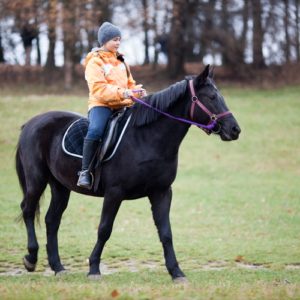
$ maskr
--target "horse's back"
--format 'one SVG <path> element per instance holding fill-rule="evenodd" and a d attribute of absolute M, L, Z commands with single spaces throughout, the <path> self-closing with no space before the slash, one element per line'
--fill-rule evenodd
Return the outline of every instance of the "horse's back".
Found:
<path fill-rule="evenodd" d="M 20 140 L 21 140 L 24 135 L 26 139 L 37 138 L 41 138 L 45 136 L 45 135 L 49 138 L 53 134 L 63 134 L 65 128 L 67 128 L 69 124 L 83 116 L 78 114 L 70 112 L 62 111 L 50 111 L 45 113 L 41 114 L 35 116 L 29 120 L 22 126 L 22 130 Z"/>
<path fill-rule="evenodd" d="M 36 116 L 32 118 L 23 125 L 18 145 L 18 149 L 24 153 L 30 154 L 33 156 L 40 156 L 47 151 L 49 151 L 51 144 L 55 142 L 62 137 L 65 131 L 70 124 L 81 117 L 79 114 L 69 112 L 61 111 L 50 111 Z"/>
<path fill-rule="evenodd" d="M 55 125 L 61 124 L 59 125 L 67 124 L 83 116 L 79 114 L 71 112 L 63 111 L 51 111 L 37 115 L 33 117 L 25 123 L 22 127 L 23 130 L 27 127 L 31 127 L 33 126 L 38 128 L 49 127 L 56 127 Z"/>

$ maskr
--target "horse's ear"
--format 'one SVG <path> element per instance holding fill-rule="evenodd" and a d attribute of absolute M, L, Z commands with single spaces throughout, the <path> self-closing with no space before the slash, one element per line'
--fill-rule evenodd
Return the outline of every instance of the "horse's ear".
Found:
<path fill-rule="evenodd" d="M 203 71 L 197 76 L 195 80 L 197 85 L 200 85 L 205 82 L 205 81 L 209 75 L 210 73 L 210 65 L 207 65 Z"/>
<path fill-rule="evenodd" d="M 212 67 L 214 66 L 210 67 L 209 71 L 209 75 L 207 75 L 211 78 L 213 78 L 214 74 L 214 67 Z"/>

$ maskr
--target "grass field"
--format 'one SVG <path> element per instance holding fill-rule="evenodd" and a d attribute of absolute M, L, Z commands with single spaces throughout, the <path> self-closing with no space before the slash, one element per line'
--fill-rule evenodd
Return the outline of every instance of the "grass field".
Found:
<path fill-rule="evenodd" d="M 72 193 L 68 208 L 63 217 L 59 235 L 61 259 L 70 273 L 61 278 L 54 277 L 47 264 L 46 258 L 44 217 L 50 200 L 48 189 L 41 204 L 41 225 L 36 227 L 40 248 L 37 272 L 30 274 L 23 269 L 22 258 L 26 251 L 26 236 L 24 224 L 14 222 L 20 212 L 19 205 L 22 197 L 14 169 L 14 157 L 20 126 L 33 115 L 50 110 L 70 110 L 85 114 L 86 100 L 84 95 L 35 95 L 28 90 L 25 94 L 5 91 L 0 94 L 0 115 L 1 119 L 0 144 L 0 299 L 223 299 L 300 299 L 300 141 L 299 137 L 300 125 L 300 87 L 291 87 L 272 91 L 226 88 L 222 89 L 223 94 L 243 129 L 239 141 L 228 143 L 223 142 L 217 137 L 208 137 L 199 129 L 191 128 L 181 147 L 178 175 L 173 188 L 173 199 L 171 218 L 175 247 L 178 259 L 190 282 L 188 286 L 174 286 L 164 266 L 162 251 L 152 219 L 149 203 L 146 199 L 124 202 L 117 217 L 112 236 L 104 250 L 101 282 L 91 282 L 85 277 L 88 270 L 87 260 L 94 245 L 101 208 L 102 200 Z"/>

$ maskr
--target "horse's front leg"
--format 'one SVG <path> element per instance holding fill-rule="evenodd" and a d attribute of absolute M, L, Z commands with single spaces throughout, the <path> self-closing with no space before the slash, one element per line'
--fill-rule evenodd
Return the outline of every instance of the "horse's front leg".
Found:
<path fill-rule="evenodd" d="M 110 194 L 105 196 L 103 204 L 100 223 L 98 229 L 98 236 L 96 244 L 90 256 L 89 261 L 90 269 L 88 275 L 89 279 L 96 279 L 100 278 L 101 273 L 100 272 L 100 264 L 101 256 L 104 246 L 106 242 L 109 238 L 111 234 L 113 226 L 114 221 L 122 201 L 115 197 Z"/>
<path fill-rule="evenodd" d="M 175 253 L 173 245 L 172 235 L 170 222 L 169 215 L 172 197 L 172 192 L 171 187 L 167 189 L 162 191 L 157 191 L 148 196 L 149 197 L 152 207 L 153 218 L 158 231 L 159 237 L 163 247 L 166 266 L 168 271 L 172 278 L 176 282 L 182 282 L 186 281 L 185 275 L 181 270 L 178 264 Z"/>

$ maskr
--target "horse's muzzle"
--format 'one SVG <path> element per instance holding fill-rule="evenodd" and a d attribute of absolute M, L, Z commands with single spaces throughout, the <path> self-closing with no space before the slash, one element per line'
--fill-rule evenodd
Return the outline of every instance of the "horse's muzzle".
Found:
<path fill-rule="evenodd" d="M 221 130 L 219 134 L 222 140 L 225 141 L 229 141 L 236 140 L 238 139 L 241 132 L 241 130 L 239 126 L 237 125 L 233 125 L 235 126 L 232 126 L 231 130 Z"/>

